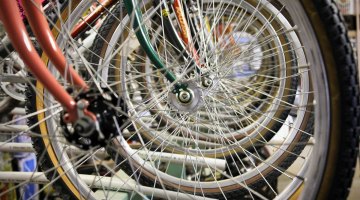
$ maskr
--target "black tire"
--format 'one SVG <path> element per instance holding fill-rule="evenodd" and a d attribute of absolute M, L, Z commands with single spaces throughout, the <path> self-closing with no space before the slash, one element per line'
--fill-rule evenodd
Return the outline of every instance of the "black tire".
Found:
<path fill-rule="evenodd" d="M 319 40 L 322 40 L 321 47 L 323 55 L 329 65 L 328 75 L 330 91 L 333 106 L 338 108 L 338 111 L 331 115 L 332 129 L 332 138 L 329 144 L 329 149 L 326 157 L 327 161 L 321 180 L 321 184 L 317 196 L 313 196 L 319 199 L 347 199 L 354 175 L 359 146 L 360 106 L 358 72 L 353 50 L 347 34 L 347 29 L 344 23 L 344 20 L 338 8 L 333 0 L 316 0 L 312 2 L 304 0 L 303 3 L 315 29 Z"/>

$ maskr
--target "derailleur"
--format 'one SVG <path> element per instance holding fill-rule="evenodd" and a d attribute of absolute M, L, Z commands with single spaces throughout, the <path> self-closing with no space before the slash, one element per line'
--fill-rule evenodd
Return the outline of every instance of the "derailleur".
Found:
<path fill-rule="evenodd" d="M 119 134 L 123 125 L 128 119 L 126 115 L 127 111 L 124 101 L 121 97 L 116 97 L 112 92 L 104 90 L 102 93 L 91 89 L 90 91 L 84 92 L 78 95 L 75 99 L 77 103 L 78 115 L 78 119 L 73 123 L 66 123 L 63 118 L 67 114 L 66 111 L 62 112 L 61 123 L 63 134 L 68 141 L 79 148 L 86 150 L 95 147 L 105 147 L 108 143 L 108 141 Z M 84 111 L 89 111 L 95 114 L 96 120 L 93 119 L 84 113 Z"/>

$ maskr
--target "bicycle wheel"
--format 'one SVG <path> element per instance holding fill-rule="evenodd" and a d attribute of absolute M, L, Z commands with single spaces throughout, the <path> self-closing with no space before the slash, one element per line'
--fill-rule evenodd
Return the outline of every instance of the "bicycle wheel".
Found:
<path fill-rule="evenodd" d="M 218 86 L 213 93 L 201 85 L 201 74 L 189 73 L 187 60 L 192 58 L 181 58 L 181 52 L 166 31 L 164 25 L 166 20 L 170 19 L 179 32 L 180 23 L 175 15 L 163 10 L 164 6 L 150 2 L 139 2 L 145 19 L 143 23 L 149 33 L 151 42 L 164 63 L 177 75 L 182 78 L 177 81 L 189 83 L 194 93 L 201 93 L 204 97 L 198 97 L 202 102 L 193 106 L 181 105 L 171 94 L 173 84 L 166 80 L 145 55 L 131 30 L 131 19 L 125 18 L 121 21 L 124 8 L 118 6 L 115 16 L 109 16 L 105 22 L 93 49 L 95 54 L 91 60 L 103 76 L 115 90 L 124 95 L 131 124 L 125 131 L 127 138 L 120 138 L 115 144 L 119 150 L 118 154 L 111 152 L 114 157 L 123 157 L 122 164 L 128 162 L 124 170 L 138 179 L 144 184 L 217 198 L 254 197 L 261 197 L 261 188 L 267 186 L 275 197 L 281 192 L 282 198 L 288 198 L 301 187 L 303 181 L 295 177 L 304 177 L 308 159 L 301 154 L 305 147 L 316 145 L 315 149 L 327 152 L 332 151 L 336 146 L 322 146 L 336 134 L 321 121 L 324 116 L 321 112 L 335 112 L 332 98 L 321 96 L 334 88 L 326 86 L 327 81 L 345 81 L 340 72 L 337 77 L 322 78 L 337 70 L 337 66 L 345 64 L 351 72 L 351 76 L 356 77 L 356 72 L 350 49 L 342 53 L 348 60 L 338 59 L 336 64 L 331 65 L 324 57 L 323 45 L 335 47 L 334 39 L 347 36 L 344 29 L 334 35 L 325 35 L 334 27 L 343 26 L 333 3 L 326 1 L 250 1 L 200 1 L 190 5 L 181 5 L 189 12 L 196 10 L 187 17 L 188 23 L 196 29 L 193 43 L 198 45 L 197 52 L 212 77 L 225 86 Z M 162 161 L 156 155 L 167 152 L 192 158 L 176 167 L 182 172 L 175 174 L 169 168 L 176 168 L 170 161 Z M 198 162 L 192 161 L 193 156 L 206 163 L 207 159 L 216 157 L 218 162 L 226 161 L 225 170 L 210 166 L 198 166 Z M 288 187 L 279 192 L 270 183 L 277 180 L 281 176 L 290 179 Z M 295 160 L 302 160 L 304 168 L 292 176 L 287 173 Z M 273 153 L 265 159 L 261 159 L 257 151 L 259 147 L 273 147 Z M 341 109 L 352 110 L 358 106 L 356 95 L 341 100 L 353 102 Z M 355 78 L 349 83 L 339 85 L 352 88 L 357 95 L 357 82 Z M 357 150 L 354 144 L 350 146 L 353 157 L 347 160 L 353 167 Z M 359 138 L 351 128 L 346 138 L 356 142 Z M 126 146 L 130 142 L 137 142 L 141 147 L 136 150 Z M 215 33 L 222 26 L 231 29 L 231 33 L 221 32 Z M 245 160 L 258 160 L 261 164 L 250 163 L 250 170 L 246 165 Z M 331 28 L 319 30 L 318 25 L 324 22 Z M 331 12 L 331 17 L 336 23 L 325 17 L 324 11 Z M 350 47 L 346 38 L 340 46 L 344 48 Z M 336 186 L 331 186 L 342 191 L 340 195 L 345 195 L 346 190 Z M 327 139 L 317 137 L 326 130 Z M 319 58 L 312 57 L 310 52 L 319 52 Z M 211 48 L 207 43 L 215 43 L 219 46 Z M 316 13 L 316 17 L 308 17 L 309 12 Z M 221 74 L 219 68 L 230 72 Z M 286 128 L 290 129 L 288 134 L 283 135 Z M 337 123 L 344 127 L 344 120 Z M 145 151 L 148 156 L 144 159 L 142 155 Z M 231 39 L 235 40 L 235 44 L 231 46 Z M 221 61 L 222 57 L 231 59 Z M 349 118 L 358 117 L 356 113 Z M 329 109 L 325 109 L 325 101 Z M 207 175 L 201 175 L 207 171 Z"/>
<path fill-rule="evenodd" d="M 126 10 L 119 3 L 115 9 L 104 11 L 109 15 L 99 31 L 90 24 L 92 30 L 98 35 L 90 52 L 91 56 L 87 61 L 80 49 L 86 45 L 79 39 L 70 39 L 69 31 L 91 4 L 83 0 L 78 7 L 76 1 L 70 1 L 69 8 L 57 13 L 61 18 L 53 29 L 59 43 L 66 53 L 68 58 L 87 79 L 91 87 L 105 89 L 125 100 L 129 122 L 122 124 L 108 123 L 109 127 L 118 125 L 118 136 L 107 149 L 113 160 L 101 157 L 97 153 L 104 151 L 96 147 L 74 154 L 68 151 L 71 147 L 62 134 L 64 127 L 61 123 L 61 107 L 37 80 L 32 86 L 36 90 L 28 90 L 28 118 L 40 164 L 51 182 L 46 186 L 53 185 L 67 199 L 117 198 L 110 191 L 134 191 L 143 198 L 187 199 L 211 197 L 223 199 L 251 198 L 282 199 L 296 198 L 301 192 L 307 195 L 330 195 L 344 198 L 350 185 L 357 152 L 357 127 L 358 89 L 357 74 L 346 34 L 334 4 L 326 0 L 278 1 L 237 0 L 231 1 L 195 1 L 198 14 L 188 16 L 189 24 L 196 20 L 203 19 L 197 26 L 198 34 L 194 34 L 195 45 L 200 56 L 214 78 L 209 89 L 205 89 L 201 82 L 193 81 L 201 75 L 186 70 L 186 58 L 181 54 L 168 36 L 164 35 L 163 17 L 158 10 L 165 2 L 155 5 L 150 1 L 144 1 L 141 5 L 145 25 L 150 33 L 149 38 L 159 56 L 179 78 L 181 82 L 192 81 L 190 85 L 195 92 L 211 91 L 191 109 L 185 109 L 170 95 L 171 85 L 152 64 L 138 43 L 131 26 L 132 15 L 126 15 Z M 233 24 L 233 34 L 218 30 L 221 26 Z M 207 47 L 206 37 L 219 44 L 218 48 Z M 176 17 L 172 15 L 171 21 L 175 30 L 180 30 Z M 43 58 L 52 72 L 58 76 L 44 53 Z M 71 85 L 58 78 L 65 88 Z M 88 172 L 83 167 L 88 160 L 93 161 L 88 163 Z M 210 31 L 205 28 L 206 23 L 210 26 Z M 219 64 L 211 66 L 209 61 Z M 222 82 L 221 87 L 213 83 Z M 300 169 L 292 168 L 300 165 Z"/>
<path fill-rule="evenodd" d="M 59 193 L 61 198 L 68 199 L 97 199 L 107 195 L 108 193 L 95 194 L 96 188 L 92 190 L 88 185 L 99 187 L 94 178 L 101 175 L 107 176 L 111 174 L 115 173 L 110 167 L 110 171 L 104 167 L 103 162 L 111 162 L 101 149 L 95 148 L 88 149 L 88 151 L 82 151 L 69 142 L 65 139 L 61 130 L 60 117 L 62 109 L 40 82 L 35 80 L 31 82 L 26 91 L 27 103 L 26 105 L 29 130 L 31 130 L 34 149 L 37 154 L 39 168 L 43 171 L 50 182 L 45 185 L 42 190 L 52 186 Z M 85 65 L 88 65 L 85 58 L 89 46 L 91 46 L 91 39 L 96 32 L 98 24 L 94 25 L 88 25 L 87 30 L 90 32 L 82 32 L 73 37 L 70 34 L 75 25 L 83 21 L 82 17 L 91 12 L 93 2 L 87 1 L 73 0 L 75 1 L 54 1 L 50 14 L 54 15 L 55 19 L 49 22 L 53 34 L 59 45 L 64 51 L 67 58 L 76 68 L 79 73 L 87 75 Z M 41 57 L 50 70 L 66 88 L 70 89 L 72 84 L 61 78 L 61 77 L 45 53 L 41 52 Z M 94 175 L 87 177 L 81 177 L 80 175 Z M 59 9 L 61 3 L 65 4 Z M 100 154 L 101 161 L 98 159 Z M 73 94 L 75 98 L 77 94 Z M 36 194 L 39 195 L 41 191 Z"/>
<path fill-rule="evenodd" d="M 36 81 L 28 88 L 27 96 L 28 100 L 27 109 L 30 129 L 34 133 L 33 137 L 34 147 L 38 155 L 39 163 L 42 170 L 50 181 L 45 187 L 52 186 L 59 192 L 64 199 L 104 199 L 110 198 L 114 195 L 117 199 L 116 192 L 124 196 L 124 191 L 146 198 L 146 195 L 152 194 L 158 197 L 164 197 L 163 191 L 158 189 L 142 187 L 118 170 L 122 166 L 116 166 L 115 162 L 108 158 L 104 150 L 95 145 L 85 151 L 80 150 L 64 138 L 64 126 L 61 122 L 61 113 L 62 109 L 40 82 Z M 101 77 L 89 63 L 84 56 L 89 50 L 86 43 L 88 38 L 73 38 L 69 37 L 71 28 L 80 20 L 83 13 L 87 12 L 92 2 L 86 1 L 69 1 L 67 8 L 56 15 L 61 16 L 54 24 L 53 32 L 61 48 L 65 50 L 67 58 L 75 65 L 78 71 L 82 74 L 92 87 L 98 86 L 105 83 L 101 81 Z M 71 88 L 71 85 L 61 78 L 45 54 L 42 54 L 42 58 L 48 67 L 65 87 Z M 192 198 L 192 195 L 184 195 L 169 191 L 166 196 L 174 197 L 178 197 L 183 199 Z M 90 32 L 97 34 L 96 26 L 89 25 Z M 109 8 L 105 8 L 105 14 L 111 14 Z M 96 96 L 100 93 L 95 93 L 90 96 Z M 74 99 L 78 94 L 74 92 Z M 110 192 L 115 190 L 115 194 Z"/>
<path fill-rule="evenodd" d="M 174 95 L 169 94 L 167 102 L 156 103 L 152 109 L 148 109 L 154 119 L 159 118 L 159 126 L 166 124 L 168 128 L 167 132 L 176 132 L 184 137 L 194 137 L 198 140 L 207 142 L 220 143 L 237 141 L 233 145 L 202 152 L 203 156 L 218 157 L 223 157 L 233 151 L 240 152 L 244 149 L 253 151 L 255 146 L 263 146 L 264 141 L 270 140 L 281 127 L 288 115 L 295 98 L 298 75 L 294 66 L 297 61 L 285 61 L 285 57 L 292 58 L 294 54 L 293 50 L 288 50 L 288 45 L 267 40 L 263 41 L 259 40 L 264 49 L 258 47 L 258 41 L 249 39 L 252 32 L 261 31 L 258 36 L 266 39 L 272 30 L 262 30 L 264 24 L 256 20 L 244 18 L 243 21 L 252 20 L 254 25 L 250 27 L 238 27 L 239 31 L 230 36 L 225 35 L 220 38 L 216 38 L 219 48 L 214 50 L 210 55 L 203 55 L 210 61 L 216 58 L 218 65 L 231 65 L 230 67 L 219 69 L 204 69 L 208 70 L 217 70 L 217 72 L 202 72 L 212 76 L 210 82 L 218 82 L 216 88 L 212 87 L 205 91 L 205 95 L 217 95 L 217 98 L 202 98 L 196 103 L 187 106 L 183 106 L 177 102 Z M 150 75 L 145 78 L 138 78 L 133 81 L 133 85 L 144 85 L 138 89 L 142 91 L 142 103 L 156 98 L 158 94 L 169 93 L 170 87 L 164 89 L 156 85 L 165 85 L 166 81 Z M 135 123 L 140 123 L 142 134 L 148 139 L 154 139 L 153 143 L 162 144 L 170 152 L 184 152 L 183 148 L 171 143 L 165 138 L 158 136 L 158 131 L 148 128 L 147 122 L 140 119 Z M 179 63 L 174 56 L 173 44 L 164 42 L 157 48 L 162 57 L 176 69 L 179 76 L 189 63 Z M 242 53 L 243 61 L 227 61 L 234 60 L 228 52 L 221 56 L 213 54 L 224 49 L 225 40 L 232 39 L 238 36 L 236 47 L 227 45 L 231 49 L 239 48 Z M 219 117 L 216 124 L 216 128 L 212 125 L 214 119 L 209 113 L 211 106 L 206 107 L 201 104 L 219 104 L 223 101 L 222 95 L 228 100 L 227 104 L 239 106 L 235 108 L 226 107 L 216 111 Z M 193 77 L 185 77 L 180 81 L 189 83 L 198 94 L 202 85 L 202 75 Z M 184 116 L 176 116 L 178 111 L 180 114 L 192 112 L 195 107 L 203 107 L 199 110 L 198 117 L 186 119 L 182 125 L 178 127 L 178 120 Z M 164 31 L 154 27 L 150 27 L 154 39 L 153 43 L 161 43 Z M 219 26 L 236 26 L 232 19 L 233 14 L 221 16 L 231 21 L 222 20 L 221 24 L 216 24 L 213 29 L 219 30 Z M 133 118 L 137 118 L 142 115 L 143 109 L 132 109 L 138 106 L 138 102 L 128 101 L 129 108 L 134 110 Z M 142 73 L 161 75 L 159 71 L 152 72 L 151 67 L 146 66 L 136 69 Z M 210 7 L 218 2 L 209 1 L 203 3 L 205 7 Z M 274 56 L 276 47 L 281 47 L 277 50 L 287 53 Z M 152 26 L 156 26 L 161 20 L 154 18 Z M 121 91 L 130 91 L 122 84 Z M 249 40 L 248 45 L 240 42 L 245 39 Z M 210 20 L 215 16 L 208 15 L 204 17 Z M 282 81 L 277 81 L 268 77 L 276 77 Z M 236 83 L 240 83 L 239 87 L 230 87 Z M 218 131 L 222 131 L 221 136 L 213 133 Z M 288 36 L 284 35 L 281 40 L 286 41 Z M 251 65 L 258 70 L 245 69 L 241 68 L 251 68 Z M 236 14 L 241 14 L 242 10 L 238 9 Z M 251 48 L 249 52 L 241 49 Z M 256 47 L 245 47 L 250 44 Z M 260 52 L 253 56 L 254 51 Z M 248 139 L 251 134 L 252 142 Z M 123 75 L 120 79 L 127 79 Z M 256 87 L 249 87 L 246 82 L 250 85 Z M 135 62 L 141 62 L 140 58 Z M 198 120 L 194 126 L 194 120 Z M 267 113 L 266 116 L 260 113 Z M 213 26 L 209 22 L 208 26 Z M 277 68 L 272 66 L 282 66 Z M 132 76 L 136 76 L 137 71 Z M 196 149 L 192 153 L 196 154 Z M 155 124 L 151 125 L 158 128 Z"/>
<path fill-rule="evenodd" d="M 165 196 L 161 189 L 156 190 L 147 188 L 134 184 L 130 178 L 119 171 L 114 161 L 110 159 L 103 149 L 99 149 L 97 145 L 87 149 L 82 150 L 78 148 L 64 137 L 66 126 L 63 125 L 61 120 L 62 114 L 62 108 L 40 82 L 35 80 L 27 89 L 27 114 L 24 118 L 28 119 L 29 128 L 25 131 L 31 130 L 31 133 L 34 149 L 37 154 L 39 166 L 46 176 L 48 180 L 42 190 L 44 190 L 51 186 L 65 199 L 102 199 L 121 196 L 126 196 L 126 192 L 138 195 L 145 198 L 147 194 L 154 194 L 159 197 Z M 91 37 L 97 33 L 97 25 L 89 25 L 88 29 L 90 33 L 81 34 L 76 37 L 70 37 L 70 33 L 73 27 L 80 21 L 82 21 L 82 16 L 88 12 L 92 2 L 86 1 L 66 1 L 67 8 L 59 11 L 56 6 L 54 11 L 58 18 L 55 22 L 50 22 L 53 26 L 52 30 L 60 47 L 64 49 L 65 54 L 70 63 L 74 64 L 79 73 L 82 74 L 91 87 L 96 87 L 102 82 L 97 79 L 100 77 L 88 62 L 85 57 L 86 53 L 90 50 L 86 47 L 91 44 Z M 61 78 L 45 53 L 43 53 L 42 58 L 50 70 L 69 91 L 71 90 L 71 84 Z M 44 177 L 34 172 L 30 177 L 37 182 L 44 183 Z M 170 192 L 170 197 L 180 196 L 174 192 Z M 75 89 L 72 95 L 76 98 L 79 95 Z M 16 120 L 5 123 L 5 126 L 16 122 Z M 111 14 L 109 6 L 104 12 Z M 182 197 L 188 198 L 192 195 L 179 195 Z M 95 97 L 99 94 L 95 92 Z M 40 191 L 34 195 L 39 195 Z"/>

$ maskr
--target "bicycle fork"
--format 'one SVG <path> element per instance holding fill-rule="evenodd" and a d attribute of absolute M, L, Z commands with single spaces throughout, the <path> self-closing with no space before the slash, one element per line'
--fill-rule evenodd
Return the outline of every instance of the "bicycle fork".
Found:
<path fill-rule="evenodd" d="M 29 37 L 24 24 L 20 16 L 16 1 L 8 0 L 0 0 L 0 19 L 2 22 L 14 47 L 26 65 L 34 75 L 66 110 L 68 114 L 65 116 L 65 120 L 69 122 L 73 122 L 77 120 L 79 111 L 75 101 L 50 72 L 40 58 Z M 55 41 L 52 35 L 47 22 L 42 12 L 42 6 L 40 0 L 30 1 L 23 0 L 23 5 L 33 31 L 42 47 L 59 71 L 62 76 L 66 77 L 68 81 L 83 90 L 87 90 L 88 87 L 84 81 L 75 71 L 72 67 L 68 65 L 64 56 Z M 85 109 L 83 112 L 90 116 L 96 121 L 95 115 Z"/>

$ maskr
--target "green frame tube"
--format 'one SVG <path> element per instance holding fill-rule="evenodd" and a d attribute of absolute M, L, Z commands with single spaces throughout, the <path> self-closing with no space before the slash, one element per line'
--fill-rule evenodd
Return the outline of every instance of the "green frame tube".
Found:
<path fill-rule="evenodd" d="M 124 2 L 126 9 L 129 14 L 129 16 L 133 14 L 134 15 L 133 28 L 136 32 L 136 36 L 142 48 L 156 68 L 160 70 L 164 75 L 171 83 L 176 81 L 176 77 L 174 73 L 169 70 L 163 62 L 162 62 L 157 53 L 151 44 L 150 39 L 148 33 L 146 29 L 142 24 L 143 19 L 141 11 L 139 7 L 135 5 L 133 0 L 124 0 Z M 135 11 L 134 9 L 135 6 Z"/>

